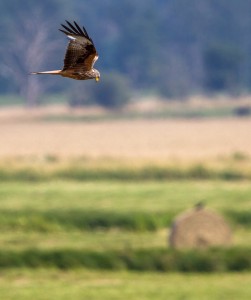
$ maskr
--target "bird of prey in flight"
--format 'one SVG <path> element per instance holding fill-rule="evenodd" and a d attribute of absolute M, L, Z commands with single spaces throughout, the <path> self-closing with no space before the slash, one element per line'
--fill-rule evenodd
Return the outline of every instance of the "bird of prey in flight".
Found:
<path fill-rule="evenodd" d="M 95 63 L 98 58 L 98 54 L 92 40 L 89 36 L 85 28 L 81 28 L 74 20 L 74 24 L 69 23 L 71 22 L 66 21 L 68 26 L 61 24 L 63 28 L 59 30 L 66 34 L 70 41 L 69 41 L 65 55 L 64 61 L 64 65 L 62 70 L 57 70 L 38 72 L 33 72 L 30 74 L 42 74 L 61 75 L 61 76 L 79 80 L 96 79 L 94 80 L 99 81 L 100 77 L 99 71 L 93 68 Z"/>

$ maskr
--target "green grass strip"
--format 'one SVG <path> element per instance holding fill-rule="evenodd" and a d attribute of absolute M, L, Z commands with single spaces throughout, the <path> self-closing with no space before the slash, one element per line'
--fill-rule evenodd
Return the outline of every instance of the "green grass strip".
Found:
<path fill-rule="evenodd" d="M 123 230 L 134 231 L 156 231 L 160 229 L 170 227 L 178 212 L 171 211 L 169 212 L 154 213 L 144 212 L 117 212 L 107 211 L 73 210 L 59 210 L 42 211 L 0 210 L 0 224 L 1 230 L 20 230 L 27 231 L 52 232 L 59 229 L 64 230 L 93 230 L 102 229 L 107 230 L 115 228 Z M 251 211 L 238 211 L 228 210 L 223 213 L 232 226 L 240 226 L 244 228 L 251 228 Z"/>
<path fill-rule="evenodd" d="M 115 228 L 132 231 L 153 231 L 169 226 L 174 218 L 175 214 L 171 213 L 159 213 L 127 212 L 97 211 L 75 210 L 66 210 L 34 211 L 24 210 L 26 211 L 14 210 L 13 211 L 7 210 L 0 210 L 0 222 L 1 230 L 12 229 L 34 231 L 49 232 L 59 228 L 69 230 L 73 229 L 84 230 L 109 229 Z"/>
<path fill-rule="evenodd" d="M 190 250 L 182 251 L 162 249 L 154 249 L 134 250 L 128 249 L 121 251 L 115 251 L 99 252 L 67 249 L 53 250 L 45 250 L 31 249 L 23 251 L 0 251 L 0 268 L 14 268 L 19 267 L 38 268 L 42 268 L 54 267 L 62 269 L 68 269 L 84 267 L 91 269 L 118 270 L 154 271 L 165 272 L 228 272 L 251 271 L 251 248 L 231 248 L 227 249 L 219 248 L 205 250 Z"/>
<path fill-rule="evenodd" d="M 229 181 L 246 180 L 251 179 L 251 173 L 242 171 L 236 168 L 227 167 L 219 170 L 211 168 L 198 164 L 186 168 L 178 167 L 145 166 L 136 168 L 125 167 L 127 166 L 103 168 L 102 167 L 96 168 L 81 166 L 70 166 L 49 171 L 41 168 L 25 167 L 17 169 L 5 168 L 4 167 L 0 168 L 0 181 L 38 182 L 42 181 L 57 180 L 93 181 L 107 180 L 124 181 L 149 181 L 172 180 L 219 180 L 217 179 Z"/>

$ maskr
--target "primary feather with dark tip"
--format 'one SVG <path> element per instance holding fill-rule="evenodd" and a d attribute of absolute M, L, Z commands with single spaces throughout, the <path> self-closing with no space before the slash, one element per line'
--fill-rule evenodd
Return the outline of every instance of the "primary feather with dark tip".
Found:
<path fill-rule="evenodd" d="M 68 44 L 64 60 L 64 66 L 62 70 L 57 70 L 41 72 L 34 72 L 30 74 L 45 74 L 60 75 L 64 77 L 68 77 L 74 79 L 81 80 L 94 79 L 98 81 L 100 77 L 99 71 L 93 68 L 95 63 L 98 58 L 98 54 L 92 40 L 83 26 L 82 30 L 79 25 L 74 21 L 74 25 L 67 21 L 66 20 L 67 25 L 61 24 L 64 29 L 58 29 L 62 32 L 67 35 L 70 40 Z"/>

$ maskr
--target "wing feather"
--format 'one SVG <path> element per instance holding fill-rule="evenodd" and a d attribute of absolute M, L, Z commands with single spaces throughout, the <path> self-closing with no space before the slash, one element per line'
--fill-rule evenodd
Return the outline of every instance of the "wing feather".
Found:
<path fill-rule="evenodd" d="M 76 30 L 76 29 L 70 22 L 66 20 L 66 22 L 72 30 L 74 32 L 78 34 L 80 33 Z"/>
<path fill-rule="evenodd" d="M 61 24 L 64 29 L 58 29 L 71 38 L 67 48 L 64 60 L 64 64 L 63 71 L 69 70 L 73 70 L 85 72 L 91 70 L 94 64 L 98 57 L 98 54 L 92 40 L 89 36 L 85 28 L 81 29 L 78 24 L 74 20 L 74 25 L 67 21 L 68 26 Z"/>
<path fill-rule="evenodd" d="M 87 33 L 88 32 L 84 33 L 77 23 L 74 21 L 74 23 L 76 27 L 77 28 L 79 33 L 83 35 L 86 35 L 89 39 L 89 37 Z"/>
<path fill-rule="evenodd" d="M 69 28 L 63 24 L 61 24 L 62 27 L 66 29 L 66 31 L 65 31 L 61 29 L 58 29 L 61 31 L 65 33 L 66 34 L 70 34 L 68 33 L 74 34 L 74 31 Z"/>

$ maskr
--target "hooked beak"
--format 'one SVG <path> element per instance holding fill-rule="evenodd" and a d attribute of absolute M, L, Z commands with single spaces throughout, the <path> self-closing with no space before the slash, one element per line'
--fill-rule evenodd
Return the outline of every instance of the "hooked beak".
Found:
<path fill-rule="evenodd" d="M 95 79 L 95 80 L 97 83 L 100 79 L 101 78 L 97 76 Z"/>

